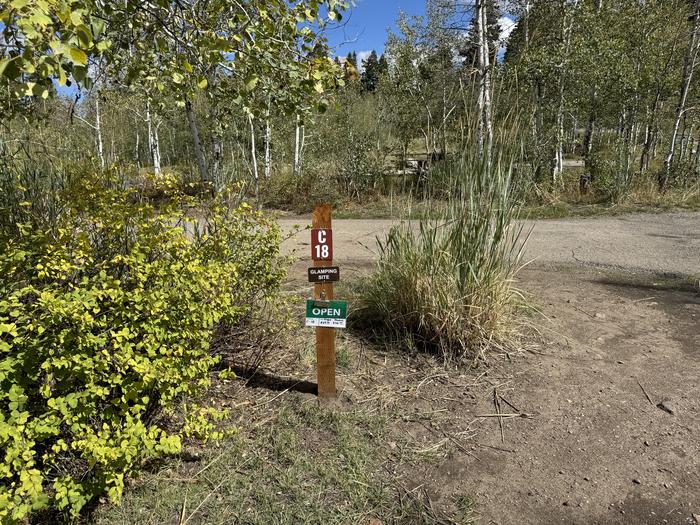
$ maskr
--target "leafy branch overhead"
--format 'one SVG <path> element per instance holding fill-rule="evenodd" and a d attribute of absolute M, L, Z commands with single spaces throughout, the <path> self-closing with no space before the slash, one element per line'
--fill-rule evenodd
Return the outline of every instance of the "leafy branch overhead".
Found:
<path fill-rule="evenodd" d="M 143 83 L 150 91 L 174 93 L 181 104 L 200 90 L 214 90 L 219 95 L 225 92 L 227 101 L 257 112 L 260 98 L 271 98 L 284 110 L 290 112 L 306 99 L 318 97 L 338 83 L 339 69 L 328 57 L 323 31 L 327 25 L 340 21 L 346 0 L 302 0 L 290 3 L 284 0 L 242 1 L 215 0 L 207 3 L 188 1 L 171 2 L 166 0 L 111 2 L 92 0 L 12 0 L 0 14 L 2 26 L 0 80 L 5 85 L 3 106 L 16 109 L 33 97 L 49 98 L 55 80 L 59 85 L 89 87 L 99 77 L 126 84 Z M 255 92 L 263 86 L 268 97 L 256 97 Z"/>

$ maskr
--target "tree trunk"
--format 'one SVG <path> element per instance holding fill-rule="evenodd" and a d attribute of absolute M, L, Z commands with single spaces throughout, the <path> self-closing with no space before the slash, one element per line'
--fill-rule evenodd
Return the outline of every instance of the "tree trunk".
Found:
<path fill-rule="evenodd" d="M 106 168 L 106 163 L 104 153 L 104 149 L 102 133 L 101 120 L 101 108 L 100 95 L 98 91 L 96 98 L 95 115 L 95 136 L 96 146 L 99 162 L 100 160 L 100 165 L 103 170 Z"/>
<path fill-rule="evenodd" d="M 532 6 L 530 0 L 526 0 L 524 7 L 523 17 L 524 33 L 524 48 L 527 53 L 529 46 L 530 36 L 529 21 L 530 17 L 530 13 Z"/>
<path fill-rule="evenodd" d="M 148 137 L 149 149 L 154 169 L 154 173 L 157 175 L 161 175 L 161 158 L 159 140 L 157 129 L 153 123 L 150 108 L 150 100 L 147 100 L 146 107 L 146 117 Z"/>
<path fill-rule="evenodd" d="M 661 95 L 658 90 L 648 118 L 645 132 L 645 136 L 640 159 L 640 170 L 643 174 L 648 170 L 652 152 L 652 148 L 655 141 L 657 130 L 657 117 Z"/>
<path fill-rule="evenodd" d="M 200 179 L 202 183 L 208 183 L 209 179 L 207 167 L 203 149 L 191 101 L 188 98 L 185 102 L 185 109 L 191 135 L 192 135 L 192 141 L 200 175 Z"/>
<path fill-rule="evenodd" d="M 478 127 L 477 138 L 480 152 L 486 168 L 490 170 L 493 141 L 493 133 L 491 91 L 491 75 L 489 41 L 488 37 L 486 0 L 476 0 L 476 8 L 475 15 L 477 19 L 478 45 L 478 72 L 479 84 L 478 107 Z"/>
<path fill-rule="evenodd" d="M 695 145 L 695 155 L 694 159 L 695 167 L 695 172 L 697 181 L 695 182 L 700 182 L 700 132 L 696 138 Z"/>
<path fill-rule="evenodd" d="M 305 137 L 304 127 L 301 123 L 301 119 L 298 114 L 296 118 L 295 141 L 294 162 L 293 171 L 293 175 L 297 177 L 301 176 L 303 152 Z"/>
<path fill-rule="evenodd" d="M 632 146 L 632 139 L 634 131 L 636 117 L 634 111 L 630 108 L 625 108 L 621 116 L 620 133 L 620 143 L 622 147 L 619 148 L 618 167 L 618 173 L 617 196 L 622 197 L 629 187 L 631 172 L 631 167 L 633 151 Z"/>
<path fill-rule="evenodd" d="M 592 144 L 594 139 L 595 129 L 595 118 L 592 112 L 589 116 L 584 134 L 582 145 L 584 161 L 587 169 L 591 168 L 590 167 L 590 157 L 592 150 Z"/>
<path fill-rule="evenodd" d="M 134 152 L 136 164 L 137 164 L 137 168 L 141 169 L 140 148 L 140 135 L 138 129 L 138 123 L 135 123 L 136 135 L 135 148 Z"/>
<path fill-rule="evenodd" d="M 256 146 L 256 142 L 255 129 L 253 119 L 251 115 L 248 116 L 251 138 L 251 154 L 253 170 L 253 174 L 255 182 L 255 194 L 257 198 L 259 191 L 259 176 L 257 159 Z"/>
<path fill-rule="evenodd" d="M 168 163 L 170 164 L 175 163 L 177 158 L 178 160 L 178 156 L 175 149 L 176 137 L 175 131 L 172 127 L 170 137 L 171 141 L 170 146 L 171 152 L 170 150 L 171 156 L 171 162 Z"/>
<path fill-rule="evenodd" d="M 220 117 L 218 112 L 215 108 L 211 119 L 215 122 L 214 127 L 215 125 L 212 135 L 212 179 L 215 187 L 221 183 L 221 175 L 223 155 L 223 149 L 222 140 L 223 130 L 219 123 L 220 121 Z"/>
<path fill-rule="evenodd" d="M 688 95 L 691 85 L 694 69 L 697 63 L 698 55 L 698 51 L 700 47 L 700 0 L 693 1 L 693 28 L 691 34 L 684 61 L 683 71 L 675 119 L 671 134 L 668 152 L 664 162 L 664 168 L 659 177 L 658 182 L 659 190 L 663 191 L 667 185 L 675 159 L 681 122 L 685 114 Z"/>
<path fill-rule="evenodd" d="M 271 153 L 271 126 L 268 118 L 265 122 L 264 147 L 264 175 L 265 179 L 269 179 L 271 175 L 272 164 Z"/>
<path fill-rule="evenodd" d="M 558 99 L 556 119 L 555 140 L 554 155 L 551 172 L 551 179 L 552 183 L 557 183 L 563 171 L 563 150 L 564 128 L 564 113 L 566 70 L 570 49 L 571 34 L 573 27 L 573 14 L 569 15 L 566 0 L 561 0 L 562 17 L 561 36 L 562 40 L 561 45 L 561 54 L 559 64 L 559 72 Z M 578 6 L 579 0 L 573 0 L 571 9 L 575 9 Z"/>

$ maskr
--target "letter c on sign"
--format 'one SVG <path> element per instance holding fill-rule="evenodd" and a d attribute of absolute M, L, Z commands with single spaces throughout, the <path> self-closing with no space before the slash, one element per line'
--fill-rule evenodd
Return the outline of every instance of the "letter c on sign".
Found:
<path fill-rule="evenodd" d="M 318 242 L 321 244 L 325 244 L 327 241 L 326 235 L 326 231 L 325 230 L 321 230 L 319 231 L 318 232 Z"/>

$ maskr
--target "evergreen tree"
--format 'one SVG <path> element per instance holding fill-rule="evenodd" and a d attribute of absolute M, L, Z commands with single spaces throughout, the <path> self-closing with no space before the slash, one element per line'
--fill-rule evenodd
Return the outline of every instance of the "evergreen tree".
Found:
<path fill-rule="evenodd" d="M 361 81 L 363 89 L 368 92 L 373 92 L 377 87 L 381 73 L 379 60 L 376 51 L 372 50 L 368 58 L 362 62 L 363 70 L 361 77 Z"/>
<path fill-rule="evenodd" d="M 379 60 L 378 67 L 380 78 L 388 74 L 389 70 L 389 67 L 388 62 L 385 55 L 383 54 L 382 54 Z"/>

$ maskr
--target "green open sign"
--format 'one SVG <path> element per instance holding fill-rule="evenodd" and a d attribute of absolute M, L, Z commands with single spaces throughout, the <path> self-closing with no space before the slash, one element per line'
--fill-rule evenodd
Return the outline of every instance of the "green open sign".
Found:
<path fill-rule="evenodd" d="M 348 305 L 347 301 L 333 301 L 307 300 L 306 307 L 306 326 L 315 327 L 346 328 Z"/>

